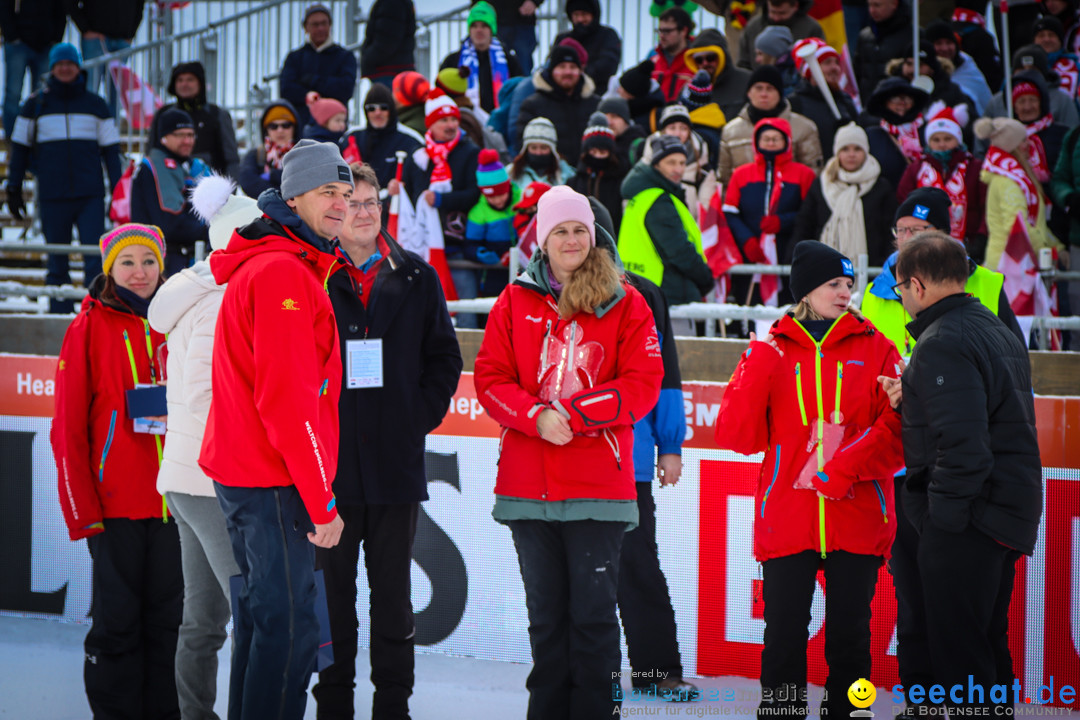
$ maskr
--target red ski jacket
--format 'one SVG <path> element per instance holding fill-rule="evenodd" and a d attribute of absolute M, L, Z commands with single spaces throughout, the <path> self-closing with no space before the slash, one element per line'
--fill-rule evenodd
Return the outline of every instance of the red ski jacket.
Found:
<path fill-rule="evenodd" d="M 845 312 L 819 343 L 789 314 L 777 321 L 771 329 L 783 356 L 765 342 L 752 342 L 738 365 L 723 398 L 715 432 L 718 446 L 746 455 L 765 452 L 755 503 L 755 557 L 761 561 L 814 549 L 824 555 L 835 550 L 888 557 L 895 532 L 893 476 L 903 465 L 899 413 L 892 409 L 877 376 L 899 377 L 899 357 L 894 344 L 867 321 Z M 842 426 L 842 438 L 835 453 L 812 479 L 815 490 L 794 488 L 795 481 L 808 461 L 816 464 L 818 417 Z"/>
<path fill-rule="evenodd" d="M 58 473 L 59 497 L 70 539 L 77 540 L 104 531 L 100 521 L 106 518 L 144 519 L 160 516 L 166 511 L 156 486 L 163 437 L 135 432 L 133 420 L 128 417 L 125 392 L 139 383 L 151 383 L 162 378 L 157 349 L 165 343 L 165 337 L 150 328 L 145 318 L 107 305 L 99 300 L 94 287 L 65 334 L 57 367 L 55 390 L 56 403 L 50 438 Z"/>
<path fill-rule="evenodd" d="M 219 284 L 228 283 L 216 328 L 212 374 L 213 396 L 199 462 L 209 477 L 226 486 L 265 487 L 296 486 L 313 523 L 328 524 L 337 514 L 332 488 L 338 453 L 338 401 L 343 374 L 335 319 L 325 286 L 328 276 L 342 266 L 334 256 L 317 249 L 266 216 L 234 232 L 227 249 L 210 255 L 211 270 Z"/>
<path fill-rule="evenodd" d="M 579 313 L 568 319 L 560 319 L 554 297 L 526 274 L 503 291 L 490 313 L 476 362 L 474 379 L 478 399 L 490 416 L 503 427 L 495 491 L 497 495 L 554 502 L 575 499 L 635 500 L 636 494 L 632 445 L 634 424 L 651 411 L 658 399 L 664 370 L 652 312 L 639 292 L 624 282 L 625 295 L 592 313 Z M 555 403 L 541 399 L 558 368 L 542 373 L 542 357 L 558 359 L 564 351 L 576 357 L 577 377 L 589 376 L 580 390 Z M 556 446 L 538 437 L 536 417 L 543 408 L 556 406 L 566 413 L 575 436 L 566 446 Z"/>

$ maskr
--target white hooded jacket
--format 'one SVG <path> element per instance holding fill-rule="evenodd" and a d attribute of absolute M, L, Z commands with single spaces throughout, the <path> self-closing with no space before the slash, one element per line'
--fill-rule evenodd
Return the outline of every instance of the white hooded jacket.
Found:
<path fill-rule="evenodd" d="M 152 328 L 168 335 L 167 386 L 168 423 L 162 462 L 157 479 L 158 493 L 174 492 L 198 496 L 215 496 L 213 483 L 201 470 L 198 461 L 211 401 L 211 369 L 215 329 L 225 289 L 225 285 L 217 286 L 207 261 L 202 261 L 172 277 L 158 290 L 149 308 L 148 319 Z"/>

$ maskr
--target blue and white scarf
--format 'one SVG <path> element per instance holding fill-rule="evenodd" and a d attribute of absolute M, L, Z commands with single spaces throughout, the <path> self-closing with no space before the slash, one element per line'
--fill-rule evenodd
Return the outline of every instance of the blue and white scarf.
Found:
<path fill-rule="evenodd" d="M 465 95 L 470 99 L 475 109 L 481 107 L 480 96 L 480 67 L 477 52 L 470 38 L 466 38 L 462 44 L 459 56 L 459 67 L 467 67 L 470 71 L 467 88 Z M 488 51 L 492 78 L 492 91 L 495 107 L 498 107 L 498 93 L 502 85 L 510 76 L 508 64 L 504 50 L 498 38 L 492 38 L 492 43 Z"/>

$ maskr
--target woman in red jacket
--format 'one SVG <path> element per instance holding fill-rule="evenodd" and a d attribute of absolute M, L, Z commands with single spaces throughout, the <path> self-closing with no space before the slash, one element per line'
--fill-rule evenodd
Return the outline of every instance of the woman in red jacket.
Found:
<path fill-rule="evenodd" d="M 870 608 L 879 569 L 889 552 L 895 532 L 892 476 L 903 465 L 899 414 L 891 408 L 878 376 L 898 377 L 900 359 L 893 344 L 849 306 L 854 276 L 851 260 L 818 241 L 802 241 L 794 249 L 790 286 L 799 303 L 772 326 L 771 333 L 759 342 L 753 335 L 724 395 L 715 433 L 718 446 L 746 455 L 765 452 L 754 511 L 755 558 L 762 564 L 765 631 L 761 665 L 762 702 L 758 714 L 806 715 L 808 625 L 817 572 L 823 567 L 826 585 L 825 656 L 829 669 L 821 717 L 847 717 L 852 709 L 846 691 L 857 678 L 870 678 Z"/>
<path fill-rule="evenodd" d="M 616 614 L 619 556 L 624 531 L 635 527 L 638 519 L 632 449 L 634 422 L 652 409 L 658 399 L 663 370 L 659 344 L 649 305 L 616 268 L 613 241 L 602 232 L 599 246 L 589 199 L 561 185 L 541 196 L 536 217 L 538 248 L 524 274 L 502 292 L 492 310 L 475 364 L 476 395 L 487 412 L 503 427 L 493 517 L 510 528 L 519 559 L 528 607 L 534 666 L 529 677 L 529 718 L 599 718 L 613 713 L 612 683 L 621 670 L 619 625 Z"/>
<path fill-rule="evenodd" d="M 125 224 L 101 237 L 103 272 L 95 281 L 63 340 L 56 377 L 56 407 L 50 438 L 58 469 L 59 497 L 71 540 L 86 538 L 93 565 L 91 628 L 85 639 L 84 682 L 94 717 L 180 718 L 173 664 L 184 597 L 179 535 L 155 486 L 162 453 L 162 436 L 142 431 L 147 423 L 133 420 L 130 390 L 162 381 L 164 336 L 151 329 L 146 318 L 149 304 L 161 283 L 165 242 L 155 226 Z"/>

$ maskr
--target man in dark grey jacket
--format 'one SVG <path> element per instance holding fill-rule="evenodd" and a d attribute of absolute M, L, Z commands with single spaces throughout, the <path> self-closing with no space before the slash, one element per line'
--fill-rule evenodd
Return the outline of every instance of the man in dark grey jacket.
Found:
<path fill-rule="evenodd" d="M 907 327 L 918 342 L 902 378 L 903 440 L 907 473 L 904 508 L 919 532 L 918 567 L 924 589 L 928 641 L 935 682 L 947 687 L 981 685 L 984 693 L 961 692 L 961 703 L 947 697 L 950 707 L 965 707 L 967 714 L 992 713 L 991 685 L 1013 683 L 1008 645 L 1008 613 L 1017 558 L 1033 554 L 1042 510 L 1042 480 L 1028 354 L 1016 335 L 990 311 L 963 290 L 969 271 L 965 249 L 944 233 L 932 230 L 908 241 L 899 253 L 895 273 L 904 307 L 914 319 Z"/>

